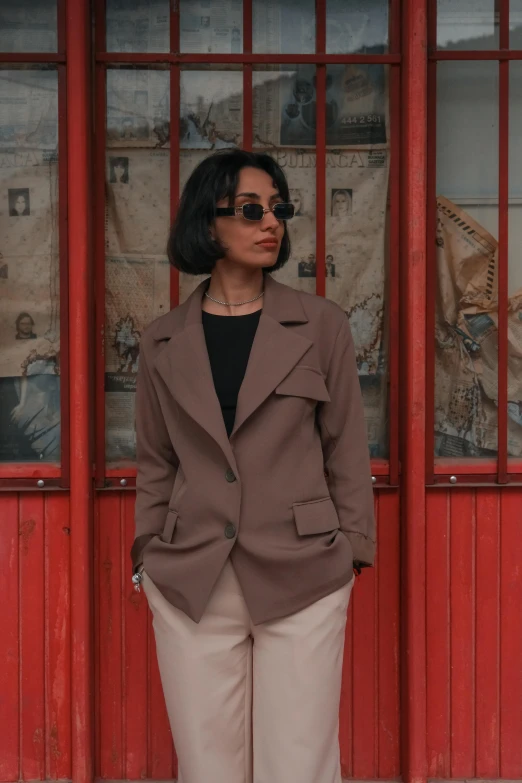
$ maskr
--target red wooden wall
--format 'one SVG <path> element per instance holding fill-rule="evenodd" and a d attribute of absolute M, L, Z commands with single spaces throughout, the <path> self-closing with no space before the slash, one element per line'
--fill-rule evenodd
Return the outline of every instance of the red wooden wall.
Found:
<path fill-rule="evenodd" d="M 428 778 L 522 778 L 522 492 L 521 488 L 453 489 L 445 491 L 435 490 L 428 492 L 426 522 L 427 546 L 426 576 L 427 580 L 427 716 Z"/>
<path fill-rule="evenodd" d="M 522 778 L 522 491 L 518 488 L 453 488 L 428 490 L 426 514 L 427 660 L 427 774 L 429 778 Z M 2 665 L 0 669 L 0 781 L 71 779 L 70 550 L 70 508 L 67 494 L 60 492 L 0 493 L 0 568 L 2 575 Z M 145 598 L 132 590 L 128 554 L 133 534 L 133 491 L 100 492 L 96 506 L 94 551 L 95 653 L 95 776 L 110 779 L 173 778 L 177 770 L 155 659 L 153 637 Z M 399 639 L 401 573 L 398 492 L 384 489 L 376 494 L 379 550 L 376 570 L 364 572 L 353 594 L 347 628 L 340 728 L 343 776 L 359 779 L 393 779 L 400 776 L 400 734 L 399 669 L 403 653 Z"/>
<path fill-rule="evenodd" d="M 0 541 L 0 566 L 4 581 L 3 637 L 5 641 L 7 664 L 0 668 L 0 781 L 71 778 L 70 556 L 69 503 L 66 493 L 1 493 L 0 514 L 3 529 Z M 134 492 L 106 491 L 97 496 L 94 538 L 95 671 L 93 675 L 95 730 L 95 776 L 110 779 L 175 778 L 176 764 L 156 662 L 150 616 L 144 596 L 132 590 L 129 553 L 134 531 Z M 393 779 L 400 775 L 399 634 L 400 543 L 398 493 L 392 489 L 375 493 L 380 543 L 377 569 L 364 572 L 353 593 L 347 627 L 340 731 L 344 777 Z"/>

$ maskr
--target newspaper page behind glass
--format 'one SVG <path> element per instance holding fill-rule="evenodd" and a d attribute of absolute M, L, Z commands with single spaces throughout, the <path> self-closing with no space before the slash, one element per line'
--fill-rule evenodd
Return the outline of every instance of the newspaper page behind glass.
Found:
<path fill-rule="evenodd" d="M 180 89 L 180 149 L 217 149 L 241 145 L 242 140 L 243 110 L 242 90 L 243 78 L 241 71 L 235 70 L 220 71 L 200 70 L 185 70 L 181 72 Z"/>
<path fill-rule="evenodd" d="M 169 27 L 170 23 L 169 0 L 106 0 L 106 44 L 108 52 L 131 52 L 142 53 L 169 52 Z"/>
<path fill-rule="evenodd" d="M 168 311 L 170 306 L 170 267 L 165 254 L 169 224 L 169 202 L 170 152 L 163 149 L 126 149 L 109 149 L 107 157 L 106 212 L 106 310 L 105 341 L 106 371 L 105 375 L 106 449 L 106 460 L 114 465 L 135 460 L 135 437 L 134 420 L 136 377 L 139 364 L 140 339 L 144 328 L 156 317 Z"/>
<path fill-rule="evenodd" d="M 326 93 L 326 143 L 329 148 L 360 147 L 386 148 L 388 144 L 388 95 L 386 66 L 378 64 L 336 64 L 327 66 Z M 253 77 L 254 142 L 257 146 L 270 147 L 292 146 L 302 148 L 315 146 L 316 104 L 315 65 L 305 64 L 296 66 L 269 66 L 254 72 Z"/>
<path fill-rule="evenodd" d="M 389 0 L 340 0 L 327 0 L 326 7 L 326 50 L 327 54 L 374 53 L 385 53 L 388 49 L 389 13 Z"/>
<path fill-rule="evenodd" d="M 169 75 L 168 71 L 149 70 L 133 70 L 119 69 L 107 71 L 107 146 L 120 148 L 129 147 L 144 147 L 153 148 L 165 146 L 170 138 L 170 116 Z"/>
<path fill-rule="evenodd" d="M 145 327 L 157 317 L 169 311 L 170 271 L 168 260 L 163 256 L 128 254 L 122 256 L 109 255 L 106 259 L 105 392 L 106 434 L 106 457 L 108 462 L 117 463 L 135 460 L 135 404 L 136 376 L 139 365 L 140 338 Z"/>
<path fill-rule="evenodd" d="M 50 53 L 57 52 L 57 0 L 17 0 L 17 2 L 0 2 L 0 51 L 13 53 L 30 52 Z"/>
<path fill-rule="evenodd" d="M 241 53 L 243 48 L 243 11 L 242 0 L 180 0 L 180 52 L 237 54 Z"/>
<path fill-rule="evenodd" d="M 108 109 L 106 171 L 106 281 L 105 370 L 106 458 L 113 468 L 135 461 L 135 395 L 141 334 L 146 326 L 156 317 L 168 311 L 170 303 L 170 268 L 165 254 L 170 220 L 170 150 L 169 73 L 161 71 L 122 71 L 109 72 L 107 90 Z"/>
<path fill-rule="evenodd" d="M 57 79 L 54 71 L 4 71 L 0 76 L 0 461 L 58 461 L 60 454 L 60 354 L 58 208 L 57 111 Z"/>
<path fill-rule="evenodd" d="M 282 2 L 275 0 L 253 0 L 253 52 L 267 54 L 289 54 L 293 53 L 306 54 L 314 54 L 316 34 L 315 23 L 315 0 L 286 0 Z"/>
<path fill-rule="evenodd" d="M 438 267 L 438 292 L 436 330 L 436 367 L 435 414 L 436 456 L 448 457 L 491 456 L 496 453 L 498 438 L 498 241 L 462 209 L 441 195 L 438 199 L 437 251 Z M 508 455 L 520 457 L 522 450 L 522 289 L 510 296 L 508 317 Z"/>

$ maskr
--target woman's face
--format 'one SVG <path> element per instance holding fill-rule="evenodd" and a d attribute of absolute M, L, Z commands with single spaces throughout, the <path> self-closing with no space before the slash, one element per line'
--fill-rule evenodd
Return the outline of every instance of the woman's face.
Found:
<path fill-rule="evenodd" d="M 14 206 L 15 210 L 18 215 L 22 215 L 26 209 L 26 201 L 24 196 L 23 195 L 19 195 L 16 199 Z"/>
<path fill-rule="evenodd" d="M 240 217 L 219 217 L 215 219 L 212 234 L 226 249 L 225 260 L 239 266 L 258 269 L 273 266 L 277 261 L 284 232 L 284 224 L 276 219 L 272 212 L 267 212 L 261 221 L 250 221 Z M 282 200 L 269 175 L 262 170 L 246 167 L 241 170 L 233 206 L 238 206 L 248 203 L 259 203 L 265 208 L 272 207 Z M 215 206 L 222 207 L 229 207 L 228 201 L 224 198 Z"/>

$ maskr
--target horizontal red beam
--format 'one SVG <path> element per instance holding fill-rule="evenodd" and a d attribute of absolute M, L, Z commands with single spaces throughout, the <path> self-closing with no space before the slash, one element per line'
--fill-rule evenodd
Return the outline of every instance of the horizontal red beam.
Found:
<path fill-rule="evenodd" d="M 46 63 L 50 64 L 57 63 L 66 63 L 66 57 L 64 54 L 52 53 L 20 53 L 0 52 L 0 62 L 15 63 Z"/>
<path fill-rule="evenodd" d="M 110 53 L 104 52 L 97 54 L 97 61 L 110 64 L 126 64 L 133 65 L 137 63 L 148 64 L 204 63 L 213 64 L 301 64 L 305 63 L 316 64 L 342 64 L 346 63 L 369 64 L 375 63 L 386 64 L 400 64 L 402 57 L 398 54 L 375 55 L 361 54 L 311 54 L 307 55 L 299 54 L 255 54 L 251 53 L 235 54 L 213 54 L 185 53 L 181 54 L 157 53 Z"/>
<path fill-rule="evenodd" d="M 474 460 L 467 460 L 455 459 L 455 461 L 446 459 L 442 462 L 436 462 L 434 471 L 437 476 L 442 475 L 466 475 L 470 476 L 477 475 L 486 475 L 490 474 L 496 476 L 498 467 L 496 459 L 482 458 L 478 458 Z M 507 468 L 508 474 L 522 476 L 522 461 L 518 459 L 508 459 Z"/>
<path fill-rule="evenodd" d="M 60 478 L 62 471 L 59 465 L 36 463 L 30 463 L 25 462 L 21 463 L 0 464 L 0 479 L 31 479 Z"/>
<path fill-rule="evenodd" d="M 443 61 L 462 60 L 487 60 L 491 61 L 522 60 L 522 50 L 443 50 L 431 50 L 428 56 L 429 60 L 439 60 Z"/>

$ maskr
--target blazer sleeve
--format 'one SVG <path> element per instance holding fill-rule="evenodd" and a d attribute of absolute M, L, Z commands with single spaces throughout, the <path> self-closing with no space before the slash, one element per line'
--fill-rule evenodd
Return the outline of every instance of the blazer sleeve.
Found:
<path fill-rule="evenodd" d="M 354 345 L 347 317 L 343 314 L 343 321 L 339 330 L 331 356 L 326 380 L 330 401 L 322 405 L 318 415 L 324 458 L 330 493 L 339 517 L 341 529 L 352 545 L 353 560 L 363 565 L 373 565 L 376 551 L 376 534 L 370 460 L 362 396 L 358 377 Z"/>
<path fill-rule="evenodd" d="M 142 552 L 148 542 L 163 530 L 179 461 L 173 448 L 147 362 L 147 351 L 143 350 L 140 354 L 140 365 L 138 373 L 136 395 L 136 421 L 137 467 L 135 520 L 135 538 L 131 551 L 131 557 L 134 573 L 142 566 Z"/>

